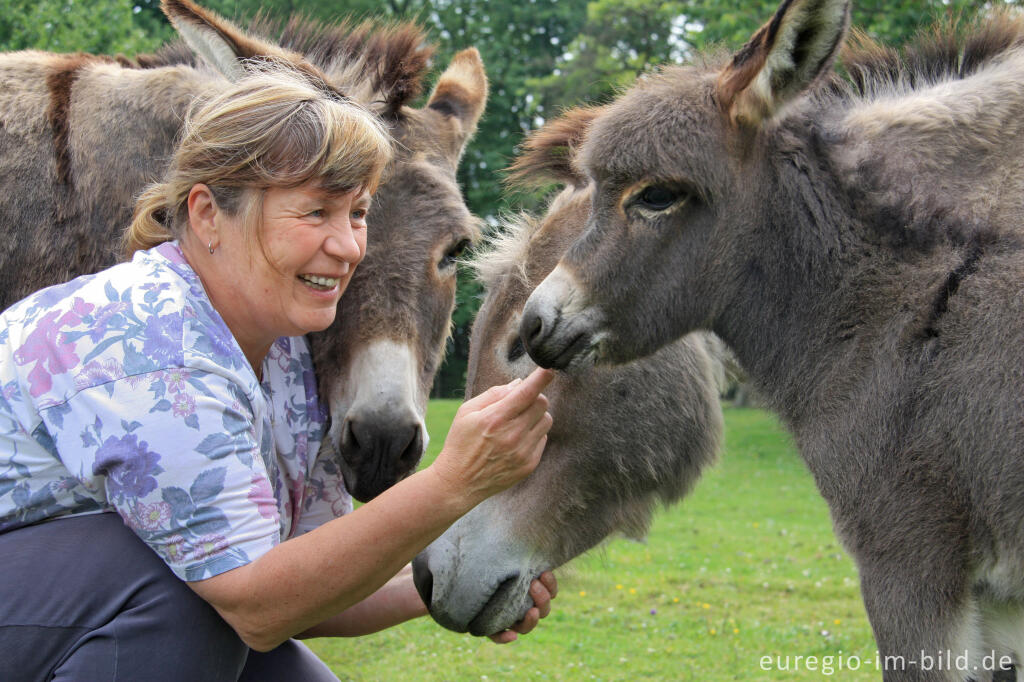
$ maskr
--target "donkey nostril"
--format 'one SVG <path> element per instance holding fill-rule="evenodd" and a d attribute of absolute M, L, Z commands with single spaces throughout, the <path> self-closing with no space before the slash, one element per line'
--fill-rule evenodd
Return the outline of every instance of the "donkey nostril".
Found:
<path fill-rule="evenodd" d="M 351 419 L 347 419 L 344 424 L 343 442 L 347 443 L 351 449 L 356 450 L 359 448 L 359 441 L 356 434 L 354 423 Z"/>
<path fill-rule="evenodd" d="M 507 355 L 507 359 L 511 363 L 515 362 L 525 355 L 526 353 L 525 347 L 521 338 L 517 336 L 509 348 Z"/>
<path fill-rule="evenodd" d="M 543 320 L 540 315 L 534 315 L 525 320 L 521 328 L 521 337 L 527 346 L 534 343 L 542 336 L 543 330 Z"/>
<path fill-rule="evenodd" d="M 423 449 L 420 429 L 418 425 L 411 426 L 411 437 L 399 458 L 402 463 L 413 468 L 419 461 Z"/>

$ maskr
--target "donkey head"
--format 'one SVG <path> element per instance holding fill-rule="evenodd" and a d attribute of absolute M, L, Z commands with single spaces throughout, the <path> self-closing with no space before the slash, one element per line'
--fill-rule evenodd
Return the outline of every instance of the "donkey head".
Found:
<path fill-rule="evenodd" d="M 830 69 L 848 25 L 848 0 L 786 0 L 774 16 L 725 67 L 706 66 L 674 67 L 639 82 L 592 123 L 578 162 L 595 184 L 593 206 L 586 230 L 532 295 L 524 311 L 521 332 L 529 354 L 542 366 L 561 368 L 589 362 L 622 362 L 648 354 L 695 328 L 710 327 L 728 337 L 714 322 L 742 287 L 759 287 L 759 272 L 743 232 L 764 229 L 763 206 L 775 200 L 768 189 L 774 169 L 765 159 L 763 137 L 772 135 L 790 111 L 799 110 L 810 91 Z"/>
<path fill-rule="evenodd" d="M 711 362 L 703 337 L 688 337 L 641 361 L 573 376 L 560 373 L 546 391 L 554 421 L 540 466 L 526 481 L 482 503 L 456 523 L 413 562 L 416 585 L 435 620 L 453 630 L 483 635 L 503 630 L 522 617 L 531 604 L 528 584 L 542 571 L 559 566 L 617 531 L 636 536 L 643 535 L 655 503 L 675 501 L 687 491 L 716 451 L 722 426 Z M 519 180 L 535 183 L 540 175 L 569 185 L 551 204 L 542 220 L 523 219 L 494 241 L 489 252 L 477 257 L 476 268 L 488 291 L 473 326 L 467 393 L 471 396 L 529 373 L 535 366 L 526 354 L 518 334 L 521 311 L 533 287 L 545 277 L 587 222 L 592 190 L 571 164 L 572 150 L 596 110 L 579 110 L 537 132 L 527 144 L 528 152 L 516 163 Z"/>
<path fill-rule="evenodd" d="M 369 25 L 328 27 L 295 19 L 282 27 L 257 19 L 254 31 L 279 34 L 279 44 L 258 39 L 187 0 L 164 0 L 164 9 L 191 49 L 227 78 L 238 79 L 251 64 L 268 59 L 288 63 L 375 111 L 390 127 L 398 152 L 370 210 L 367 254 L 341 300 L 335 323 L 327 330 L 310 336 L 321 394 L 329 404 L 331 426 L 323 447 L 334 449 L 350 493 L 365 502 L 413 471 L 426 447 L 425 410 L 429 391 L 444 349 L 455 299 L 455 257 L 477 234 L 477 223 L 465 206 L 454 175 L 463 150 L 475 130 L 487 99 L 487 81 L 478 52 L 471 48 L 458 53 L 440 77 L 425 107 L 418 109 L 406 105 L 418 95 L 431 52 L 420 29 L 407 24 L 380 30 Z"/>
<path fill-rule="evenodd" d="M 376 193 L 370 215 L 368 252 L 349 286 L 353 290 L 342 297 L 334 326 L 313 338 L 317 368 L 338 366 L 342 373 L 321 375 L 331 409 L 330 441 L 338 444 L 347 486 L 357 499 L 369 499 L 414 470 L 428 442 L 424 418 L 428 395 L 446 344 L 456 292 L 456 258 L 478 235 L 477 220 L 469 213 L 456 182 L 455 167 L 483 109 L 487 87 L 482 64 L 475 48 L 458 53 L 438 82 L 425 108 L 402 107 L 390 120 L 399 151 L 386 181 Z"/>

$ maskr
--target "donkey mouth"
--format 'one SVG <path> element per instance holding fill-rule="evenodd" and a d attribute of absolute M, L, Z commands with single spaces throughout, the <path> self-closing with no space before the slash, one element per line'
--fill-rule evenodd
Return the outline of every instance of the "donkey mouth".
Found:
<path fill-rule="evenodd" d="M 519 604 L 523 600 L 517 596 L 516 590 L 520 582 L 518 574 L 514 574 L 502 581 L 480 611 L 468 624 L 468 632 L 475 636 L 485 636 L 495 634 L 509 628 L 524 616 L 530 606 Z"/>

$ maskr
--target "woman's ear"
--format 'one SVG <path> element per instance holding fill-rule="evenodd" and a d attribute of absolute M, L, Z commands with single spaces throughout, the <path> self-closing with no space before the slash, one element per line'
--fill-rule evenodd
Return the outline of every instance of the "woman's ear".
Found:
<path fill-rule="evenodd" d="M 188 232 L 196 238 L 202 244 L 212 249 L 216 248 L 219 239 L 215 219 L 219 210 L 214 197 L 209 187 L 199 182 L 190 189 L 187 203 L 189 220 L 189 227 Z"/>

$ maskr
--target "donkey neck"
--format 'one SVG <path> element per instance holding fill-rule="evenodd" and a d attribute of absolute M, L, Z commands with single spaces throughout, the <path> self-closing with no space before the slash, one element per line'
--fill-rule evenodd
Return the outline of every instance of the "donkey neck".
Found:
<path fill-rule="evenodd" d="M 739 233 L 738 287 L 715 320 L 714 330 L 729 344 L 766 400 L 795 430 L 820 410 L 834 409 L 850 397 L 841 391 L 854 391 L 856 382 L 867 374 L 879 353 L 898 354 L 900 345 L 924 342 L 938 292 L 969 251 L 969 238 L 958 245 L 945 224 L 917 226 L 923 235 L 921 243 L 906 239 L 898 208 L 859 191 L 840 161 L 852 142 L 805 119 L 780 129 L 768 140 L 758 169 L 760 190 L 749 194 L 759 218 L 743 222 Z M 887 219 L 895 220 L 896 226 L 884 224 Z"/>

